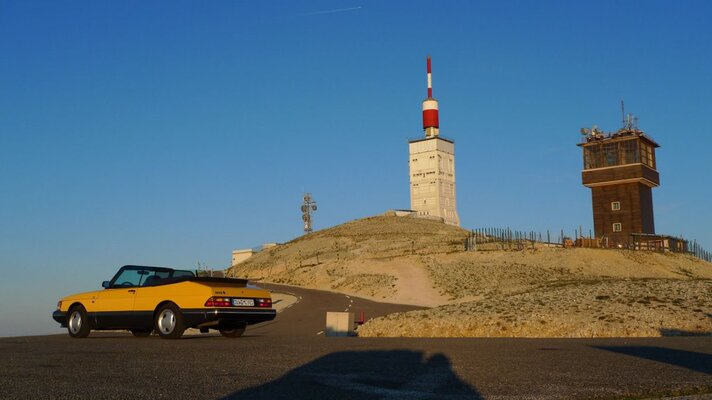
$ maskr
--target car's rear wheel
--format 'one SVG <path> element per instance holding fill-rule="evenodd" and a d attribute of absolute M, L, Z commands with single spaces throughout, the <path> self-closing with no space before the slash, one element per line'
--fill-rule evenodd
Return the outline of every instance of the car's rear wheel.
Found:
<path fill-rule="evenodd" d="M 131 330 L 131 333 L 136 337 L 147 337 L 151 335 L 152 331 L 153 330 Z"/>
<path fill-rule="evenodd" d="M 244 333 L 246 329 L 246 324 L 245 324 L 237 326 L 228 328 L 229 329 L 221 329 L 219 330 L 222 336 L 229 338 L 236 338 L 241 337 Z"/>
<path fill-rule="evenodd" d="M 67 323 L 67 327 L 69 335 L 74 338 L 85 338 L 90 334 L 91 328 L 85 308 L 80 305 L 78 305 L 71 308 L 68 313 Z"/>
<path fill-rule="evenodd" d="M 180 338 L 186 329 L 180 308 L 176 305 L 172 303 L 167 303 L 159 308 L 155 315 L 155 320 L 154 327 L 161 338 L 170 339 L 176 339 Z"/>

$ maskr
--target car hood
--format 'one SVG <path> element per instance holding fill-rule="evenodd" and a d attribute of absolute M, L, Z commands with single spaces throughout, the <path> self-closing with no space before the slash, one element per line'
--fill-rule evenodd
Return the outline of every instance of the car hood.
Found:
<path fill-rule="evenodd" d="M 67 296 L 64 297 L 60 300 L 64 302 L 67 301 L 85 299 L 94 297 L 103 291 L 99 290 L 97 291 L 93 291 L 74 294 Z"/>

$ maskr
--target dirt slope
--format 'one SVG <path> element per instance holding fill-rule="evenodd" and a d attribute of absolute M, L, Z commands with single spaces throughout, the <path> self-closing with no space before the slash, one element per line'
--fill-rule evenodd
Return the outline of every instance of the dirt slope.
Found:
<path fill-rule="evenodd" d="M 429 220 L 397 217 L 371 217 L 350 222 L 328 229 L 315 232 L 257 254 L 230 271 L 236 276 L 319 289 L 333 290 L 378 300 L 406 304 L 433 306 L 447 303 L 449 299 L 434 288 L 425 265 L 422 261 L 422 256 L 439 256 L 462 250 L 468 232 L 460 228 Z"/>
<path fill-rule="evenodd" d="M 421 305 L 435 308 L 372 320 L 358 330 L 361 336 L 528 336 L 532 337 L 651 336 L 694 333 L 712 333 L 712 265 L 685 255 L 626 251 L 622 250 L 570 249 L 538 247 L 534 250 L 464 252 L 464 243 L 468 231 L 434 221 L 399 217 L 372 217 L 351 222 L 304 236 L 261 253 L 234 268 L 232 272 L 237 276 L 342 292 L 383 301 Z"/>

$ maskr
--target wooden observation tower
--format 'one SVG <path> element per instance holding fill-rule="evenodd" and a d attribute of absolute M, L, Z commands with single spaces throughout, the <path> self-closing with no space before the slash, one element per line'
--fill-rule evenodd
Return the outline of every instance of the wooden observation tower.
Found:
<path fill-rule="evenodd" d="M 630 114 L 623 115 L 623 127 L 614 133 L 604 133 L 595 127 L 591 129 L 582 128 L 583 142 L 578 144 L 583 150 L 583 162 L 582 181 L 584 186 L 591 188 L 595 236 L 607 247 L 629 247 L 634 245 L 636 234 L 655 235 L 652 193 L 652 188 L 660 185 L 659 174 L 656 167 L 655 149 L 661 146 L 637 127 L 637 119 Z"/>

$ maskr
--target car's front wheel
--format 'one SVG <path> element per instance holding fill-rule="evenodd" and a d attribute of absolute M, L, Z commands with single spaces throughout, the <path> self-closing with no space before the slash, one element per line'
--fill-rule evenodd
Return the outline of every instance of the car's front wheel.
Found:
<path fill-rule="evenodd" d="M 186 329 L 180 308 L 176 305 L 172 303 L 167 303 L 158 309 L 155 315 L 154 328 L 162 339 L 176 339 L 180 338 Z"/>
<path fill-rule="evenodd" d="M 69 335 L 74 338 L 85 338 L 90 334 L 91 328 L 85 308 L 80 305 L 78 305 L 71 308 L 68 313 L 67 326 Z"/>
<path fill-rule="evenodd" d="M 220 329 L 220 332 L 222 336 L 229 338 L 236 338 L 241 337 L 244 333 L 246 329 L 246 324 L 245 324 L 233 327 L 231 327 L 228 329 Z"/>

